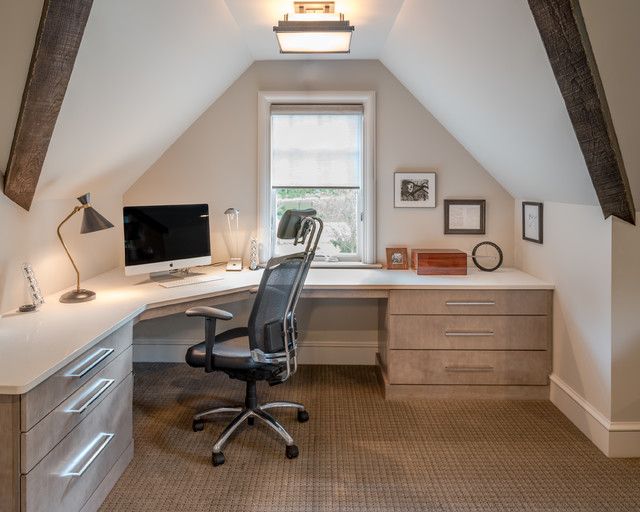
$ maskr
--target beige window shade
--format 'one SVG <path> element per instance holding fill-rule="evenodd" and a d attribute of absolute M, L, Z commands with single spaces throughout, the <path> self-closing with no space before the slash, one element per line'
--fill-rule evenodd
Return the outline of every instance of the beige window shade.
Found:
<path fill-rule="evenodd" d="M 363 111 L 361 105 L 271 105 L 271 187 L 344 187 L 357 188 L 361 186 L 363 155 Z"/>

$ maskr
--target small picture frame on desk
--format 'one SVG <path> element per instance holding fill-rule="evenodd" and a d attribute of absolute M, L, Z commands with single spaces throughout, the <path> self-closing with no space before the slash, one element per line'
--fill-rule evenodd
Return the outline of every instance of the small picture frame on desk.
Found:
<path fill-rule="evenodd" d="M 538 202 L 522 201 L 522 238 L 524 240 L 540 244 L 543 244 L 543 203 Z"/>
<path fill-rule="evenodd" d="M 486 200 L 464 199 L 451 199 L 444 201 L 444 234 L 485 234 L 486 230 Z"/>
<path fill-rule="evenodd" d="M 408 251 L 406 247 L 402 248 L 387 248 L 386 250 L 387 270 L 408 270 L 409 266 Z"/>

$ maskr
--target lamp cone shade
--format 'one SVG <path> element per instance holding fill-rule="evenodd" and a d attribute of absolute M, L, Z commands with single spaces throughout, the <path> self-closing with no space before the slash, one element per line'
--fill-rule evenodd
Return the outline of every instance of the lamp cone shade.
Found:
<path fill-rule="evenodd" d="M 114 227 L 114 225 L 103 216 L 95 210 L 92 206 L 83 209 L 83 218 L 81 228 L 81 234 L 84 234 L 98 231 Z M 85 194 L 85 195 L 78 197 L 78 201 L 83 205 L 90 204 L 90 193 Z"/>

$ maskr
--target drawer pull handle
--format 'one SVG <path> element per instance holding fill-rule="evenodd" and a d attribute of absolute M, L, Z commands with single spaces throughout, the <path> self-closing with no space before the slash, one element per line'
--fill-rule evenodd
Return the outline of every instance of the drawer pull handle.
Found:
<path fill-rule="evenodd" d="M 447 301 L 446 304 L 448 306 L 493 306 L 496 304 L 495 301 Z"/>
<path fill-rule="evenodd" d="M 80 401 L 70 408 L 66 410 L 66 412 L 73 413 L 82 413 L 110 387 L 115 381 L 114 379 L 100 379 L 84 395 Z M 82 399 L 92 393 L 93 393 L 88 399 L 83 402 Z"/>
<path fill-rule="evenodd" d="M 444 336 L 459 337 L 471 336 L 478 337 L 490 337 L 495 335 L 494 331 L 446 331 Z"/>
<path fill-rule="evenodd" d="M 446 366 L 445 369 L 448 372 L 492 372 L 495 368 L 492 366 Z"/>
<path fill-rule="evenodd" d="M 83 475 L 112 439 L 115 435 L 115 433 L 100 433 L 97 437 L 92 440 L 78 455 L 69 466 L 67 470 L 62 473 L 62 476 L 67 477 L 78 477 Z"/>
<path fill-rule="evenodd" d="M 71 370 L 67 375 L 69 377 L 82 377 L 90 371 L 106 358 L 112 353 L 114 352 L 114 348 L 100 348 L 93 353 L 84 360 L 78 365 Z"/>

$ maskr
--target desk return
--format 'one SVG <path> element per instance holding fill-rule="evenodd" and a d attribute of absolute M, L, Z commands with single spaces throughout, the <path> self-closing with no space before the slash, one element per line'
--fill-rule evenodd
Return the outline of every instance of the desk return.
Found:
<path fill-rule="evenodd" d="M 548 398 L 548 379 L 551 369 L 552 290 L 391 290 L 386 308 L 382 304 L 380 318 L 379 358 L 387 398 L 429 397 L 434 398 Z"/>

